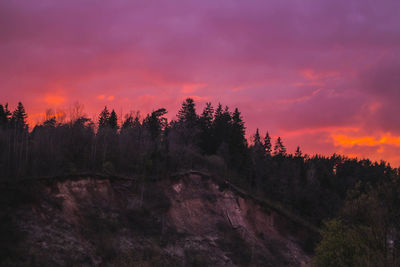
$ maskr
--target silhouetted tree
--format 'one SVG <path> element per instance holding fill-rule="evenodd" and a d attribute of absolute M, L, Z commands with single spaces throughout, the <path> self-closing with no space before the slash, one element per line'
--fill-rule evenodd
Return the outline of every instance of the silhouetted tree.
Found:
<path fill-rule="evenodd" d="M 298 158 L 302 157 L 302 151 L 301 151 L 299 146 L 297 146 L 297 148 L 295 152 L 295 157 L 299 157 Z"/>
<path fill-rule="evenodd" d="M 275 144 L 274 149 L 274 155 L 277 156 L 286 156 L 286 147 L 284 146 L 282 141 L 280 137 L 278 137 Z"/>
<path fill-rule="evenodd" d="M 114 111 L 110 113 L 106 106 L 99 116 L 97 133 L 92 121 L 84 116 L 80 105 L 75 108 L 68 122 L 60 121 L 50 112 L 43 123 L 35 126 L 30 133 L 26 124 L 27 116 L 21 103 L 11 115 L 7 106 L 0 106 L 0 124 L 7 127 L 0 127 L 0 178 L 5 179 L 15 179 L 19 177 L 54 175 L 84 171 L 115 172 L 142 177 L 167 177 L 171 173 L 190 168 L 197 169 L 208 169 L 211 173 L 229 180 L 232 183 L 251 190 L 252 194 L 277 201 L 295 213 L 318 225 L 327 218 L 334 218 L 342 207 L 351 190 L 357 184 L 361 195 L 369 194 L 369 187 L 375 188 L 385 181 L 393 181 L 400 180 L 399 171 L 385 162 L 372 162 L 368 160 L 358 160 L 336 155 L 329 157 L 318 155 L 311 157 L 303 156 L 299 146 L 293 156 L 287 156 L 285 147 L 279 137 L 274 147 L 274 157 L 269 157 L 271 150 L 271 139 L 268 132 L 262 140 L 258 128 L 249 147 L 245 137 L 245 124 L 238 109 L 231 113 L 220 104 L 214 112 L 211 103 L 207 103 L 201 115 L 197 117 L 194 101 L 190 100 L 184 102 L 176 121 L 168 122 L 164 115 L 168 112 L 164 108 L 155 110 L 141 122 L 138 114 L 126 116 L 120 131 L 118 131 L 118 118 Z M 399 205 L 389 205 L 399 202 L 396 191 L 390 199 L 378 199 L 377 203 L 386 203 L 390 209 L 388 215 L 381 218 L 395 218 Z M 376 220 L 377 230 L 383 221 Z M 357 198 L 356 203 L 366 201 L 362 198 Z"/>
<path fill-rule="evenodd" d="M 192 98 L 188 98 L 182 103 L 182 107 L 178 112 L 177 118 L 178 116 L 178 122 L 183 123 L 189 128 L 194 127 L 197 123 L 198 117 L 196 113 L 195 104 L 193 99 Z"/>
<path fill-rule="evenodd" d="M 268 132 L 267 132 L 265 137 L 264 140 L 264 146 L 265 152 L 267 157 L 270 157 L 272 152 L 272 150 L 271 137 L 270 137 Z"/>
<path fill-rule="evenodd" d="M 260 136 L 259 130 L 257 127 L 256 132 L 253 137 L 253 145 L 252 147 L 255 154 L 261 158 L 263 158 L 265 154 L 265 149 Z"/>
<path fill-rule="evenodd" d="M 213 128 L 212 130 L 214 115 L 214 110 L 210 102 L 207 102 L 205 107 L 199 119 L 200 125 L 200 146 L 203 152 L 210 154 L 213 152 L 213 146 L 212 148 L 213 142 L 212 143 L 213 138 Z"/>
<path fill-rule="evenodd" d="M 19 101 L 17 107 L 12 114 L 11 122 L 13 126 L 14 127 L 18 129 L 26 129 L 27 127 L 26 121 L 27 117 L 23 104 L 20 102 Z"/>
<path fill-rule="evenodd" d="M 110 114 L 107 108 L 107 106 L 105 106 L 105 107 L 101 113 L 100 112 L 98 123 L 99 129 L 102 129 L 108 126 L 110 117 Z"/>
<path fill-rule="evenodd" d="M 248 147 L 247 141 L 245 137 L 245 126 L 240 113 L 238 109 L 236 108 L 232 115 L 232 119 L 230 135 L 229 144 L 229 151 L 231 155 L 231 159 L 230 162 L 232 167 L 240 171 L 243 171 L 247 163 L 247 145 Z"/>
<path fill-rule="evenodd" d="M 226 146 L 228 145 L 231 128 L 231 115 L 229 111 L 229 107 L 227 106 L 226 105 L 224 111 L 221 104 L 219 104 L 215 112 L 213 127 L 213 148 L 215 154 L 221 146 L 221 145 Z M 229 151 L 226 151 L 227 154 L 229 154 Z"/>
<path fill-rule="evenodd" d="M 130 129 L 134 127 L 134 119 L 132 115 L 130 114 L 126 116 L 121 128 L 121 131 Z"/>
<path fill-rule="evenodd" d="M 8 104 L 4 104 L 6 105 L 4 106 L 0 104 L 0 127 L 5 128 L 7 127 L 10 121 L 11 117 L 11 113 L 8 109 Z"/>
<path fill-rule="evenodd" d="M 118 128 L 118 119 L 116 114 L 114 110 L 113 109 L 108 119 L 108 125 L 111 129 L 116 130 L 118 130 L 119 126 Z"/>
<path fill-rule="evenodd" d="M 161 136 L 162 131 L 167 125 L 167 119 L 163 117 L 167 112 L 165 108 L 162 108 L 152 112 L 151 115 L 147 115 L 147 116 L 143 122 L 143 126 L 148 129 L 153 140 L 155 140 L 159 137 Z"/>

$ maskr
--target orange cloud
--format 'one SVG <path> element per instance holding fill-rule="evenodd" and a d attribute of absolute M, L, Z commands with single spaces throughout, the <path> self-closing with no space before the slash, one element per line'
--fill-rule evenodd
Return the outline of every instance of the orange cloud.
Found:
<path fill-rule="evenodd" d="M 112 95 L 107 96 L 103 94 L 101 94 L 97 96 L 97 99 L 102 100 L 106 100 L 110 101 L 114 100 L 115 97 Z"/>
<path fill-rule="evenodd" d="M 377 139 L 376 138 L 371 136 L 357 137 L 351 137 L 343 135 L 332 135 L 333 138 L 336 146 L 351 147 L 356 145 L 361 146 L 376 146 L 385 144 L 387 145 L 391 145 L 400 146 L 400 137 L 393 137 L 389 135 L 387 136 L 382 136 L 381 138 Z"/>
<path fill-rule="evenodd" d="M 204 83 L 188 83 L 183 85 L 183 89 L 180 91 L 183 93 L 192 93 L 206 86 L 208 84 Z"/>
<path fill-rule="evenodd" d="M 192 96 L 183 96 L 182 98 L 183 100 L 187 98 L 188 97 L 192 98 L 195 102 L 208 101 L 210 100 L 209 97 L 205 96 L 204 97 L 195 95 L 190 95 Z"/>
<path fill-rule="evenodd" d="M 46 95 L 44 99 L 47 104 L 54 105 L 59 105 L 66 101 L 67 100 L 63 97 L 58 95 Z"/>

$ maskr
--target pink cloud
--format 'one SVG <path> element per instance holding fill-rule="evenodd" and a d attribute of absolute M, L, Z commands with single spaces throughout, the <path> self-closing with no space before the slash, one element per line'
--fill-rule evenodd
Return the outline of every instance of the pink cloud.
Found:
<path fill-rule="evenodd" d="M 237 106 L 242 112 L 247 124 L 248 136 L 258 127 L 264 132 L 268 130 L 275 136 L 281 136 L 293 150 L 298 143 L 306 152 L 330 154 L 339 150 L 344 153 L 395 159 L 394 144 L 383 144 L 384 150 L 373 150 L 364 146 L 337 147 L 331 137 L 333 133 L 352 137 L 354 132 L 348 129 L 356 129 L 361 136 L 382 136 L 389 131 L 394 136 L 400 136 L 399 101 L 400 31 L 399 2 L 390 0 L 380 3 L 360 1 L 325 1 L 309 0 L 297 2 L 251 0 L 219 3 L 212 1 L 149 1 L 141 2 L 120 0 L 88 2 L 76 1 L 51 1 L 29 2 L 18 0 L 0 2 L 0 90 L 3 100 L 14 106 L 21 100 L 32 117 L 43 113 L 48 106 L 67 109 L 75 100 L 84 103 L 87 114 L 93 117 L 107 104 L 125 112 L 141 109 L 145 114 L 159 107 L 167 107 L 169 119 L 174 117 L 183 99 L 188 96 L 195 97 L 200 111 L 206 101 L 226 104 L 232 109 Z"/>

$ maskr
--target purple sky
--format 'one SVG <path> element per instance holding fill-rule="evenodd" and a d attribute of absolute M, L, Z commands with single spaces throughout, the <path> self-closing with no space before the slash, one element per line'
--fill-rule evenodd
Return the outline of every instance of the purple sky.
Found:
<path fill-rule="evenodd" d="M 21 100 L 29 113 L 31 123 L 39 122 L 47 108 L 66 111 L 75 100 L 84 103 L 87 116 L 94 117 L 106 105 L 124 113 L 138 109 L 145 113 L 160 107 L 168 108 L 170 118 L 174 117 L 183 99 L 189 96 L 195 98 L 200 109 L 207 100 L 215 105 L 219 102 L 241 110 L 247 124 L 249 137 L 258 126 L 263 134 L 268 130 L 274 137 L 282 136 L 291 153 L 299 144 L 306 153 L 330 154 L 336 152 L 354 156 L 388 160 L 398 167 L 400 162 L 400 1 L 341 1 L 300 0 L 294 1 L 170 1 L 73 1 L 0 1 L 0 78 L 1 102 L 9 102 L 12 108 Z"/>

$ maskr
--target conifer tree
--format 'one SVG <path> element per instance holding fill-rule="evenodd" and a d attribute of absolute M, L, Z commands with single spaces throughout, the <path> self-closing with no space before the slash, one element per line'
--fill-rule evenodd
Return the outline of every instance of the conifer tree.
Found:
<path fill-rule="evenodd" d="M 19 129 L 23 129 L 27 127 L 26 121 L 27 117 L 24 106 L 23 105 L 21 102 L 18 102 L 17 108 L 14 111 L 12 115 L 11 121 L 14 127 L 18 128 Z"/>
<path fill-rule="evenodd" d="M 107 123 L 110 128 L 114 130 L 117 130 L 118 128 L 118 119 L 116 114 L 114 110 L 113 109 L 108 119 L 108 123 Z"/>
<path fill-rule="evenodd" d="M 212 129 L 214 117 L 214 110 L 210 102 L 207 102 L 205 107 L 201 115 L 199 120 L 200 124 L 200 147 L 205 153 L 210 154 L 212 153 L 212 146 L 213 134 Z"/>
<path fill-rule="evenodd" d="M 240 111 L 236 108 L 232 115 L 232 119 L 229 144 L 229 149 L 231 156 L 231 162 L 232 166 L 239 170 L 244 167 L 246 163 L 246 159 L 247 141 L 245 137 L 245 127 Z"/>
<path fill-rule="evenodd" d="M 297 146 L 297 148 L 295 152 L 295 157 L 299 157 L 298 158 L 302 157 L 302 151 L 301 151 L 299 146 Z"/>
<path fill-rule="evenodd" d="M 268 131 L 264 139 L 264 144 L 265 152 L 267 156 L 271 156 L 272 149 L 271 138 L 269 135 Z"/>
<path fill-rule="evenodd" d="M 193 127 L 197 124 L 197 120 L 198 118 L 196 112 L 194 100 L 192 98 L 188 98 L 182 103 L 182 107 L 178 112 L 177 118 L 178 116 L 178 121 L 185 124 L 185 126 L 190 127 L 188 128 Z"/>
<path fill-rule="evenodd" d="M 252 149 L 254 153 L 257 158 L 261 159 L 265 158 L 265 151 L 263 143 L 262 143 L 258 127 L 256 130 L 256 132 L 253 137 L 253 144 Z"/>
<path fill-rule="evenodd" d="M 278 137 L 275 144 L 274 149 L 274 155 L 285 156 L 286 154 L 286 147 L 284 146 L 282 141 L 280 137 Z"/>
<path fill-rule="evenodd" d="M 214 110 L 210 102 L 208 102 L 207 101 L 206 106 L 203 111 L 201 117 L 200 115 L 200 120 L 202 127 L 202 128 L 206 128 L 210 129 L 211 128 L 214 117 Z"/>
<path fill-rule="evenodd" d="M 149 130 L 150 134 L 153 139 L 154 140 L 160 136 L 162 131 L 167 125 L 167 119 L 163 117 L 167 112 L 165 108 L 161 108 L 157 110 L 152 112 L 151 115 L 147 115 L 143 122 L 143 126 L 147 128 Z"/>
<path fill-rule="evenodd" d="M 257 127 L 256 132 L 253 137 L 253 146 L 256 147 L 263 147 L 261 140 L 260 133 L 259 135 L 259 130 Z"/>
<path fill-rule="evenodd" d="M 105 107 L 101 113 L 100 112 L 98 124 L 99 124 L 99 129 L 102 129 L 108 126 L 108 122 L 110 117 L 110 114 L 107 108 L 107 106 L 105 106 Z"/>
<path fill-rule="evenodd" d="M 7 119 L 5 108 L 0 103 L 0 127 L 4 127 L 3 128 L 8 124 L 8 117 Z"/>
<path fill-rule="evenodd" d="M 246 141 L 245 136 L 245 128 L 244 123 L 242 119 L 241 114 L 238 109 L 239 108 L 235 108 L 235 110 L 233 114 L 232 115 L 232 133 L 234 137 L 235 141 L 237 141 L 239 144 L 244 145 Z"/>
<path fill-rule="evenodd" d="M 125 120 L 122 125 L 121 130 L 125 130 L 130 129 L 134 127 L 134 119 L 132 115 L 130 114 L 125 116 Z"/>
<path fill-rule="evenodd" d="M 216 109 L 214 118 L 216 119 L 217 118 L 221 118 L 222 116 L 223 111 L 221 103 L 219 103 L 217 109 Z"/>
<path fill-rule="evenodd" d="M 228 106 L 225 107 L 224 111 L 220 102 L 215 113 L 213 127 L 213 143 L 214 151 L 217 151 L 219 148 L 223 143 L 228 144 L 231 128 L 231 117 Z"/>

